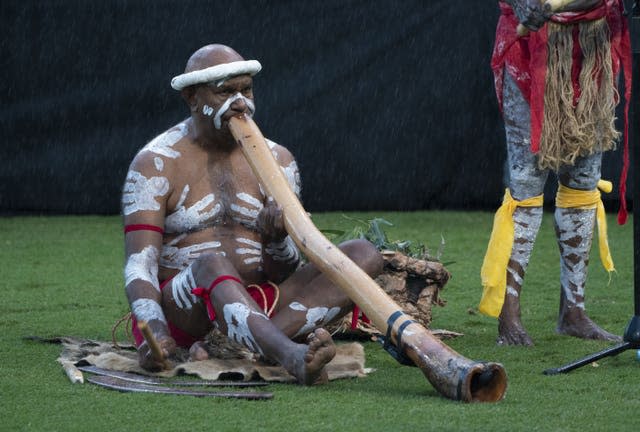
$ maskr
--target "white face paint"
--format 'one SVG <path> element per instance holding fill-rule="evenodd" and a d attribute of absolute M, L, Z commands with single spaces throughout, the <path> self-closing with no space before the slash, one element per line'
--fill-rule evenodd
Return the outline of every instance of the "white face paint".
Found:
<path fill-rule="evenodd" d="M 141 298 L 132 302 L 131 307 L 132 313 L 136 318 L 140 322 L 148 322 L 154 320 L 158 320 L 164 323 L 166 323 L 165 317 L 161 307 L 156 301 L 149 299 L 145 298 Z"/>
<path fill-rule="evenodd" d="M 194 279 L 191 266 L 178 273 L 171 281 L 171 287 L 174 300 L 179 309 L 191 309 L 198 299 L 192 292 L 193 289 L 197 287 L 197 285 Z"/>
<path fill-rule="evenodd" d="M 232 219 L 237 222 L 252 229 L 256 229 L 257 217 L 263 206 L 262 201 L 247 193 L 242 192 L 235 195 L 239 200 L 246 204 L 245 206 L 239 204 L 233 203 L 230 205 L 231 215 Z"/>
<path fill-rule="evenodd" d="M 215 201 L 215 194 L 209 194 L 188 208 L 183 205 L 189 192 L 189 185 L 185 185 L 180 198 L 176 206 L 176 210 L 171 214 L 166 217 L 164 229 L 168 233 L 180 233 L 196 231 L 204 228 L 212 224 L 212 223 L 221 212 L 222 208 L 221 204 Z"/>
<path fill-rule="evenodd" d="M 125 287 L 134 280 L 142 280 L 150 283 L 159 292 L 158 269 L 158 249 L 150 245 L 138 253 L 131 254 L 128 259 L 124 269 Z"/>
<path fill-rule="evenodd" d="M 226 100 L 216 113 L 213 119 L 214 125 L 216 129 L 221 129 L 221 118 L 229 109 L 232 103 L 238 100 L 243 100 L 247 107 L 249 111 L 249 116 L 253 116 L 255 112 L 255 106 L 252 100 L 245 97 L 239 92 L 238 92 Z"/>
<path fill-rule="evenodd" d="M 330 309 L 326 307 L 316 307 L 308 309 L 303 304 L 296 302 L 289 304 L 289 308 L 299 311 L 307 311 L 306 316 L 306 322 L 294 336 L 293 338 L 309 333 L 314 329 L 322 326 L 328 323 L 340 313 L 340 308 L 334 307 Z"/>
<path fill-rule="evenodd" d="M 188 129 L 187 125 L 184 123 L 180 123 L 180 124 L 168 131 L 160 135 L 147 144 L 141 151 L 147 151 L 171 158 L 175 159 L 182 154 L 173 148 L 174 145 L 187 135 Z"/>
<path fill-rule="evenodd" d="M 224 251 L 215 250 L 221 247 L 221 243 L 218 241 L 205 242 L 188 246 L 183 248 L 176 247 L 175 245 L 185 238 L 188 234 L 182 234 L 163 246 L 159 261 L 160 265 L 166 268 L 183 269 L 200 256 L 204 251 L 208 252 L 212 252 L 225 257 Z"/>
<path fill-rule="evenodd" d="M 264 354 L 257 343 L 249 328 L 247 321 L 248 317 L 252 314 L 267 319 L 264 315 L 251 310 L 249 307 L 241 303 L 231 303 L 233 304 L 228 304 L 223 307 L 223 314 L 228 330 L 228 336 L 235 341 L 242 344 L 254 352 Z"/>
<path fill-rule="evenodd" d="M 122 200 L 124 214 L 129 215 L 138 211 L 150 210 L 155 211 L 160 209 L 160 205 L 155 198 L 164 195 L 169 191 L 169 182 L 167 178 L 163 177 L 152 177 L 148 179 L 138 172 L 131 170 L 128 174 L 125 182 Z"/>
<path fill-rule="evenodd" d="M 203 106 L 202 113 L 207 116 L 211 116 L 213 113 L 214 109 L 206 104 Z"/>
<path fill-rule="evenodd" d="M 236 248 L 235 253 L 241 256 L 247 256 L 242 260 L 246 264 L 262 263 L 262 247 L 261 243 L 249 239 L 243 238 L 237 238 L 236 241 L 244 246 L 242 247 Z"/>

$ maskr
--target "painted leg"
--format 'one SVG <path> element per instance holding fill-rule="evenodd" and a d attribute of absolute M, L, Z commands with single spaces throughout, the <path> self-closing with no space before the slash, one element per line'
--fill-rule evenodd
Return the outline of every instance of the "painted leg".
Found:
<path fill-rule="evenodd" d="M 537 234 L 540 226 L 543 212 L 541 207 L 519 207 L 514 213 L 514 242 L 511 256 L 507 270 L 507 284 L 504 304 L 499 319 L 497 344 L 502 345 L 517 345 L 532 346 L 533 342 L 521 322 L 520 297 L 523 281 Z"/>
<path fill-rule="evenodd" d="M 586 339 L 594 339 L 620 341 L 620 337 L 603 330 L 586 315 L 584 301 L 586 279 L 595 221 L 595 210 L 557 208 L 555 212 L 555 222 L 556 234 L 560 251 L 561 273 L 561 292 L 559 316 L 556 331 L 559 333 Z"/>
<path fill-rule="evenodd" d="M 328 332 L 319 330 L 314 335 L 307 345 L 293 342 L 272 323 L 247 292 L 244 285 L 233 280 L 226 280 L 216 285 L 210 295 L 216 314 L 215 324 L 230 338 L 253 351 L 279 363 L 302 384 L 312 384 L 326 377 L 323 366 L 335 356 L 335 347 Z M 203 255 L 190 266 L 179 273 L 163 291 L 163 307 L 168 320 L 197 339 L 204 337 L 212 328 L 213 324 L 208 317 L 206 308 L 202 300 L 190 292 L 196 287 L 210 287 L 214 280 L 221 275 L 229 275 L 241 279 L 232 264 L 226 258 L 215 255 Z M 191 359 L 200 360 L 209 357 L 201 342 L 197 342 L 190 349 Z"/>
<path fill-rule="evenodd" d="M 325 381 L 327 377 L 324 367 L 335 355 L 335 346 L 328 332 L 320 329 L 313 333 L 306 344 L 293 342 L 268 318 L 247 292 L 243 285 L 233 280 L 225 280 L 217 285 L 210 294 L 216 313 L 216 324 L 229 338 L 266 357 L 280 364 L 302 384 L 309 385 Z M 229 261 L 221 257 L 216 256 L 210 258 L 194 272 L 196 280 L 204 286 L 209 286 L 219 275 L 229 275 L 239 277 L 235 269 Z"/>
<path fill-rule="evenodd" d="M 303 338 L 313 330 L 334 322 L 353 310 L 354 304 L 347 295 L 312 264 L 307 264 L 280 285 L 281 289 L 281 298 L 273 318 L 274 323 L 286 334 L 294 340 Z M 382 272 L 384 262 L 382 256 L 370 242 L 362 240 L 353 240 L 342 243 L 339 247 L 342 251 L 371 277 L 374 278 Z"/>

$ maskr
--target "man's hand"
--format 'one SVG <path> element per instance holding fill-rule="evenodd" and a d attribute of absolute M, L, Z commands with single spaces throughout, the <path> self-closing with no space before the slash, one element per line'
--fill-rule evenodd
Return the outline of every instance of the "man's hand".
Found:
<path fill-rule="evenodd" d="M 262 236 L 263 240 L 268 241 L 279 241 L 285 238 L 287 235 L 284 224 L 284 220 L 282 208 L 274 201 L 270 200 L 259 213 L 257 219 L 257 226 Z"/>
<path fill-rule="evenodd" d="M 508 0 L 507 3 L 509 3 L 512 7 L 521 24 L 533 31 L 539 30 L 553 14 L 549 5 L 539 0 Z"/>
<path fill-rule="evenodd" d="M 170 367 L 170 363 L 167 359 L 174 354 L 176 350 L 176 343 L 174 339 L 167 335 L 155 336 L 155 338 L 162 354 L 162 358 L 160 359 L 156 358 L 146 340 L 137 348 L 139 364 L 143 369 L 154 372 L 164 370 Z"/>

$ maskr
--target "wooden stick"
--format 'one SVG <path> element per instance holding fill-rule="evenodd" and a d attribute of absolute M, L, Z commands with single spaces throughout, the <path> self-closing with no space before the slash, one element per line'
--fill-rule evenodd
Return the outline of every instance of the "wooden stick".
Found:
<path fill-rule="evenodd" d="M 380 331 L 385 332 L 391 327 L 388 333 L 399 349 L 415 363 L 439 392 L 452 399 L 466 401 L 496 401 L 502 399 L 506 389 L 506 374 L 501 364 L 476 362 L 466 359 L 445 345 L 427 330 L 402 312 L 399 306 L 359 267 L 326 238 L 315 226 L 293 192 L 259 129 L 252 119 L 244 115 L 230 119 L 229 126 L 231 132 L 241 146 L 243 152 L 254 172 L 268 192 L 282 208 L 286 230 L 303 253 L 331 280 L 362 309 Z"/>
<path fill-rule="evenodd" d="M 138 327 L 143 335 L 145 340 L 149 346 L 150 350 L 152 354 L 152 358 L 156 361 L 162 364 L 164 369 L 170 369 L 170 364 L 165 358 L 159 345 L 147 323 L 143 321 L 138 321 Z"/>
<path fill-rule="evenodd" d="M 566 6 L 575 0 L 540 0 L 544 4 L 549 5 L 550 10 L 554 12 Z M 520 23 L 517 27 L 516 31 L 519 37 L 525 36 L 531 31 L 527 27 Z"/>

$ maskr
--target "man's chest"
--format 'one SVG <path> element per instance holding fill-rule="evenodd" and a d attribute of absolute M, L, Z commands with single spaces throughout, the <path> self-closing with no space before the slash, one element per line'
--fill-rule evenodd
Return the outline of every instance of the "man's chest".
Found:
<path fill-rule="evenodd" d="M 178 181 L 174 187 L 172 196 L 168 203 L 167 214 L 165 221 L 165 233 L 188 233 L 215 226 L 240 224 L 251 229 L 255 229 L 258 214 L 263 207 L 264 195 L 253 173 L 244 169 L 213 171 L 199 177 L 188 176 L 182 181 Z"/>

